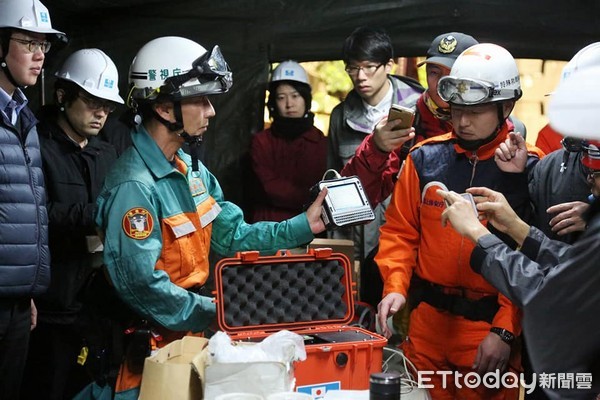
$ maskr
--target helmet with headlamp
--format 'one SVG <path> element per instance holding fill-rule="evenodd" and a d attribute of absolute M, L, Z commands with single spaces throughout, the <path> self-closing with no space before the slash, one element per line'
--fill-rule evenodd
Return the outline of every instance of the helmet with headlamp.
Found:
<path fill-rule="evenodd" d="M 177 101 L 188 97 L 203 96 L 227 92 L 232 85 L 232 73 L 217 45 L 209 52 L 201 45 L 191 40 L 180 37 L 162 37 L 150 41 L 139 50 L 129 69 L 130 98 L 139 103 L 153 101 L 160 97 L 170 100 Z"/>
<path fill-rule="evenodd" d="M 201 45 L 187 38 L 169 36 L 155 39 L 147 43 L 139 50 L 130 67 L 129 74 L 130 90 L 128 100 L 128 106 L 137 111 L 140 105 L 169 130 L 182 138 L 189 144 L 193 170 L 198 171 L 201 135 L 191 135 L 185 131 L 182 110 L 182 99 L 218 94 L 227 92 L 232 85 L 232 73 L 217 45 L 209 52 Z M 149 106 L 153 103 L 167 101 L 173 102 L 173 108 L 175 121 L 165 119 Z"/>
<path fill-rule="evenodd" d="M 450 104 L 461 105 L 474 105 L 511 100 L 518 100 L 522 94 L 519 73 L 516 62 L 513 57 L 507 50 L 500 46 L 488 43 L 483 43 L 472 46 L 459 55 L 452 67 L 450 74 L 441 78 L 438 84 L 438 93 L 442 100 Z"/>

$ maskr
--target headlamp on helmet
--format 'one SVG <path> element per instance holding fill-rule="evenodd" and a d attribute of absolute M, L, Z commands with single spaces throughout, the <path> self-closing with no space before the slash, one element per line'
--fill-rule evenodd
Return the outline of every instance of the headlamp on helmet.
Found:
<path fill-rule="evenodd" d="M 232 73 L 217 45 L 209 52 L 199 44 L 186 38 L 169 36 L 155 39 L 149 42 L 139 50 L 131 65 L 129 73 L 130 91 L 130 98 L 138 102 L 156 101 L 160 96 L 167 100 L 177 101 L 187 97 L 202 96 L 227 92 L 232 85 Z"/>
<path fill-rule="evenodd" d="M 177 98 L 191 97 L 201 95 L 206 95 L 223 93 L 227 92 L 232 85 L 232 74 L 220 50 L 219 46 L 215 46 L 210 53 L 207 52 L 194 61 L 190 70 L 183 74 L 170 77 L 165 80 L 163 85 L 158 90 L 159 93 L 172 95 Z M 196 79 L 199 83 L 186 86 L 184 84 Z"/>

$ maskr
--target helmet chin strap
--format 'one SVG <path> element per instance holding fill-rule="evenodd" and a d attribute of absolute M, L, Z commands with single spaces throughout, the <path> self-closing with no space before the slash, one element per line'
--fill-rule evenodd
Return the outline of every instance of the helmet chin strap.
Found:
<path fill-rule="evenodd" d="M 181 108 L 181 103 L 179 100 L 173 101 L 174 109 L 175 122 L 171 122 L 163 118 L 154 111 L 154 117 L 171 131 L 182 131 L 176 134 L 185 140 L 185 142 L 189 145 L 191 160 L 192 158 L 192 171 L 199 171 L 199 161 L 201 148 L 202 136 L 192 136 L 184 130 L 183 118 Z"/>
<path fill-rule="evenodd" d="M 192 171 L 199 171 L 199 160 L 202 140 L 202 136 L 191 136 L 184 130 L 178 135 L 185 140 L 189 147 L 192 163 Z"/>

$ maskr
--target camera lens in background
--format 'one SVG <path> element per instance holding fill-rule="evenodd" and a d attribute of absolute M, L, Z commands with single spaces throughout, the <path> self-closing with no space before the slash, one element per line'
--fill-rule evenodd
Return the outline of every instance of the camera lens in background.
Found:
<path fill-rule="evenodd" d="M 369 400 L 399 400 L 401 391 L 401 375 L 398 373 L 392 372 L 390 373 L 374 373 L 370 375 Z"/>

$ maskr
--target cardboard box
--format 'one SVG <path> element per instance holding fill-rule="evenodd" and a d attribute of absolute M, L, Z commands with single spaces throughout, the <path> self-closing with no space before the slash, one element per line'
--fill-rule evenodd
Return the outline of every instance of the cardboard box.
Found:
<path fill-rule="evenodd" d="M 192 360 L 208 345 L 208 339 L 194 336 L 186 336 L 167 345 L 145 359 L 143 376 L 139 400 L 162 400 L 166 399 L 179 400 L 197 400 L 202 399 L 202 385 L 192 367 Z"/>

